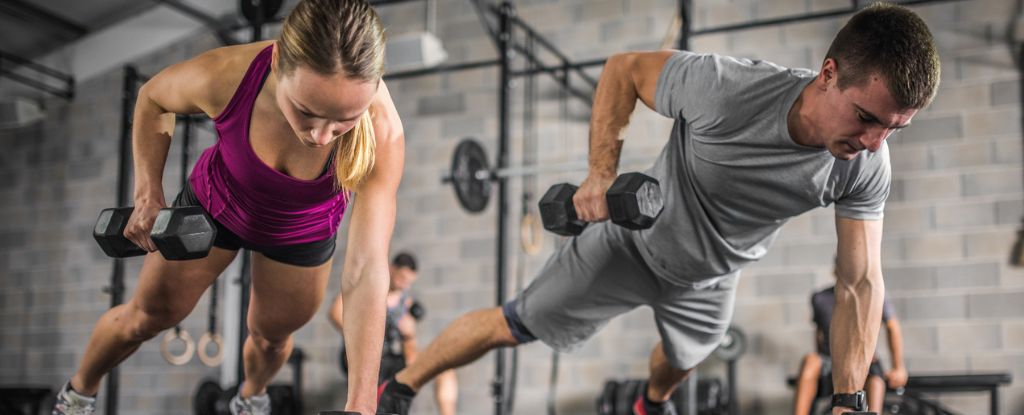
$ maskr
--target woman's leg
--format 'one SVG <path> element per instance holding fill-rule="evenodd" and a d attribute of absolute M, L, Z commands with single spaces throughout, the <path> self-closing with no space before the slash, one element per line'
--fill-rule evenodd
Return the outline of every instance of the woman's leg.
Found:
<path fill-rule="evenodd" d="M 243 357 L 245 370 L 245 379 L 240 394 L 244 399 L 264 393 L 267 385 L 289 357 L 293 346 L 291 334 L 307 323 L 316 313 L 324 297 L 329 278 L 332 261 L 313 267 L 304 267 L 287 264 L 270 259 L 260 253 L 252 253 L 252 288 L 248 319 L 249 336 L 244 345 Z"/>
<path fill-rule="evenodd" d="M 237 252 L 214 247 L 206 258 L 184 261 L 167 261 L 158 253 L 151 253 L 146 256 L 140 273 L 138 286 L 132 298 L 126 303 L 112 308 L 102 315 L 95 326 L 81 362 L 71 381 L 71 387 L 82 395 L 95 395 L 99 388 L 102 377 L 137 350 L 142 343 L 187 317 L 201 296 L 211 284 L 231 262 Z"/>

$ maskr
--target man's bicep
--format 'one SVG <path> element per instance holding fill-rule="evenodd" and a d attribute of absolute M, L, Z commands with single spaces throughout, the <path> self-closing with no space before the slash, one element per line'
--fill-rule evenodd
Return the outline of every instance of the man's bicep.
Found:
<path fill-rule="evenodd" d="M 656 93 L 660 76 L 665 64 L 676 51 L 657 51 L 653 52 L 640 52 L 632 53 L 631 74 L 638 96 L 643 103 L 649 108 L 656 111 Z"/>

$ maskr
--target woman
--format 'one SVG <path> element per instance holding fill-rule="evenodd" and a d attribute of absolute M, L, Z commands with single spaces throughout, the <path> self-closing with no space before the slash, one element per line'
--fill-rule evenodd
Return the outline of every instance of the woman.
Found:
<path fill-rule="evenodd" d="M 230 408 L 233 414 L 269 414 L 266 385 L 285 362 L 292 349 L 291 334 L 311 319 L 324 297 L 332 263 L 337 228 L 354 192 L 359 200 L 353 205 L 341 289 L 352 312 L 345 319 L 347 347 L 353 357 L 347 410 L 367 414 L 376 410 L 376 380 L 383 337 L 385 298 L 389 284 L 387 251 L 395 220 L 396 194 L 403 168 L 404 138 L 400 121 L 382 77 L 384 66 L 384 32 L 378 16 L 364 0 L 304 0 L 287 16 L 279 39 L 216 49 L 162 70 L 140 89 L 135 110 L 133 137 L 135 178 L 134 211 L 124 235 L 148 252 L 133 299 L 104 313 L 97 324 L 76 374 L 59 394 L 54 414 L 91 413 L 101 378 L 149 339 L 186 317 L 205 290 L 244 247 L 252 251 L 252 292 L 248 315 L 249 336 L 244 346 L 245 379 Z M 219 227 L 214 247 L 207 258 L 173 262 L 163 259 L 148 236 L 159 209 L 165 207 L 161 176 L 171 139 L 175 114 L 202 113 L 214 119 L 219 141 L 201 155 L 190 177 L 190 185 L 175 199 L 175 205 L 199 205 L 206 209 Z"/>

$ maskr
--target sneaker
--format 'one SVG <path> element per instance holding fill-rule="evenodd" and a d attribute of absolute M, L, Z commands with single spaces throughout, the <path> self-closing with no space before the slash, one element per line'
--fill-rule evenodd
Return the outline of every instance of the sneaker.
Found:
<path fill-rule="evenodd" d="M 56 398 L 55 406 L 51 415 L 92 415 L 95 411 L 96 398 L 81 395 L 71 389 L 69 381 L 61 389 Z"/>
<path fill-rule="evenodd" d="M 673 402 L 669 400 L 659 404 L 651 402 L 646 398 L 646 382 L 642 389 L 644 392 L 637 398 L 632 407 L 632 413 L 635 415 L 677 415 Z"/>
<path fill-rule="evenodd" d="M 392 377 L 381 384 L 378 388 L 378 413 L 389 413 L 397 415 L 408 415 L 412 400 L 416 393 L 408 386 L 398 382 Z"/>
<path fill-rule="evenodd" d="M 271 415 L 271 404 L 269 396 L 265 393 L 252 396 L 247 399 L 241 398 L 240 394 L 236 394 L 229 403 L 229 408 L 232 415 Z"/>

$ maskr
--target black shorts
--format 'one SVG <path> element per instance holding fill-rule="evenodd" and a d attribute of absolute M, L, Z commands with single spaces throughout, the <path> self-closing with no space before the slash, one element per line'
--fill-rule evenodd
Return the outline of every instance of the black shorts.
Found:
<path fill-rule="evenodd" d="M 332 257 L 336 246 L 335 235 L 323 240 L 300 244 L 275 246 L 262 246 L 245 241 L 214 219 L 213 222 L 218 230 L 213 245 L 222 249 L 236 251 L 243 248 L 258 252 L 271 259 L 286 264 L 305 267 L 312 267 L 322 265 Z M 175 207 L 186 206 L 201 206 L 189 184 L 177 196 L 171 205 Z"/>

